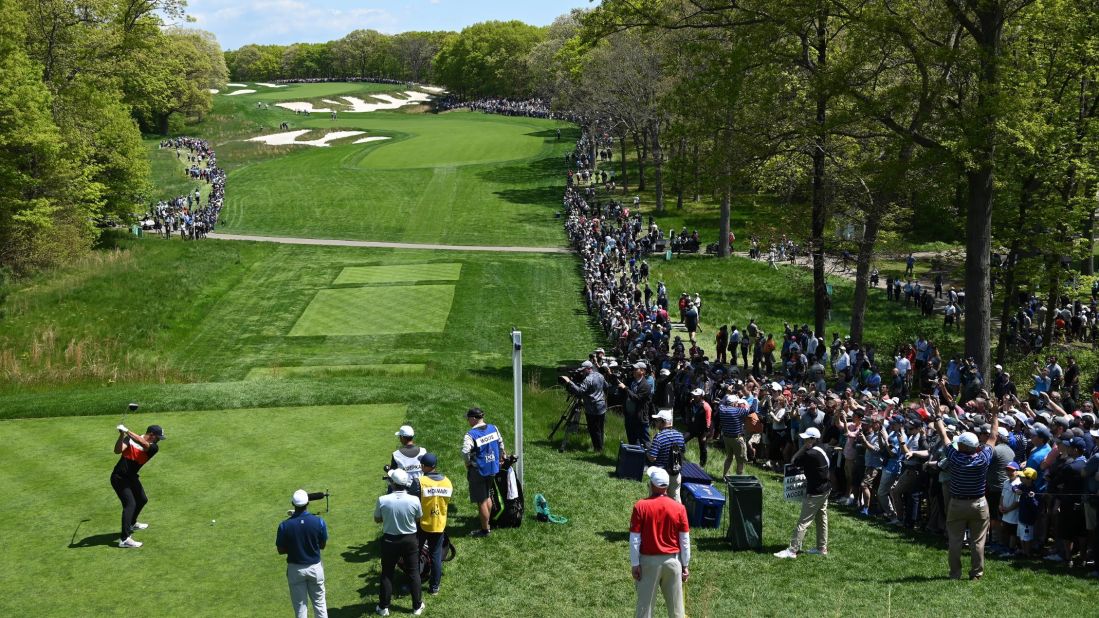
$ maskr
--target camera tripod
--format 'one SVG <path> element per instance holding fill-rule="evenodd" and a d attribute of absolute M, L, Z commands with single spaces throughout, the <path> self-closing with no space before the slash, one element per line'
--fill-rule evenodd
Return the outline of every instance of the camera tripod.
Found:
<path fill-rule="evenodd" d="M 562 439 L 558 449 L 559 452 L 564 452 L 570 434 L 579 433 L 581 426 L 586 427 L 586 422 L 581 414 L 582 410 L 582 403 L 580 399 L 575 397 L 570 397 L 566 410 L 562 415 L 551 432 L 549 436 L 548 440 L 552 441 L 558 430 L 564 426 L 564 431 Z"/>

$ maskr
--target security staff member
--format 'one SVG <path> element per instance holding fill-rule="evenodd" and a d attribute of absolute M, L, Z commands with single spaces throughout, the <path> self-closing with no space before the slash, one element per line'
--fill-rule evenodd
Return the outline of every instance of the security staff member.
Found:
<path fill-rule="evenodd" d="M 426 542 L 431 560 L 431 575 L 429 585 L 429 591 L 433 596 L 439 592 L 442 573 L 443 552 L 446 546 L 445 533 L 450 501 L 453 495 L 453 486 L 449 479 L 437 471 L 437 457 L 432 453 L 427 453 L 420 459 L 423 469 L 423 475 L 420 479 L 420 496 L 423 514 L 419 522 L 421 545 Z"/>
<path fill-rule="evenodd" d="M 139 548 L 144 544 L 132 538 L 132 532 L 145 529 L 149 525 L 137 521 L 141 511 L 148 501 L 139 476 L 140 469 L 159 452 L 158 442 L 165 439 L 163 429 L 158 425 L 149 426 L 144 435 L 139 435 L 120 424 L 117 428 L 119 435 L 114 446 L 114 453 L 122 455 L 111 473 L 110 482 L 123 507 L 119 548 Z"/>
<path fill-rule="evenodd" d="M 501 459 L 507 456 L 503 441 L 498 429 L 493 425 L 483 422 L 484 412 L 475 406 L 467 411 L 466 418 L 471 429 L 465 434 L 461 451 L 467 467 L 467 478 L 471 502 L 478 505 L 480 520 L 480 529 L 471 533 L 472 537 L 485 537 L 491 533 L 490 522 L 492 503 L 491 494 L 495 476 L 499 472 Z"/>
<path fill-rule="evenodd" d="M 419 495 L 419 479 L 422 473 L 421 463 L 420 459 L 427 453 L 426 449 L 415 444 L 415 433 L 413 427 L 403 424 L 395 434 L 402 446 L 391 454 L 391 468 L 399 468 L 406 471 L 412 481 L 409 491 L 412 495 Z"/>
<path fill-rule="evenodd" d="M 424 609 L 419 566 L 419 543 L 417 533 L 417 522 L 424 516 L 420 500 L 407 492 L 411 479 L 406 471 L 399 469 L 391 469 L 388 474 L 392 492 L 379 497 L 374 513 L 375 522 L 383 524 L 383 535 L 381 551 L 382 561 L 379 602 L 376 608 L 377 615 L 388 616 L 393 584 L 393 578 L 398 561 L 403 560 L 412 581 L 411 588 L 413 615 L 421 615 Z"/>
<path fill-rule="evenodd" d="M 298 489 L 290 498 L 294 509 L 290 516 L 279 525 L 276 538 L 276 548 L 279 554 L 287 556 L 287 578 L 293 607 L 297 618 L 308 618 L 308 605 L 312 605 L 315 618 L 327 618 L 325 578 L 320 551 L 325 548 L 328 537 L 327 527 L 323 519 L 307 511 L 309 500 L 306 490 Z"/>
<path fill-rule="evenodd" d="M 629 541 L 632 576 L 636 583 L 637 596 L 635 618 L 650 618 L 657 587 L 662 590 L 669 618 L 683 618 L 685 614 L 683 598 L 683 585 L 689 577 L 690 547 L 688 518 L 685 507 L 667 496 L 669 476 L 666 470 L 655 466 L 648 469 L 650 496 L 635 503 L 631 517 Z"/>

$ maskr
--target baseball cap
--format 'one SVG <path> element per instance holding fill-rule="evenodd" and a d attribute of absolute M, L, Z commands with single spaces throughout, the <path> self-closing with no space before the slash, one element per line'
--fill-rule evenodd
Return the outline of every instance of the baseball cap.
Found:
<path fill-rule="evenodd" d="M 662 376 L 668 376 L 672 373 L 671 372 L 670 370 L 666 368 L 662 368 L 659 373 Z"/>
<path fill-rule="evenodd" d="M 298 507 L 304 506 L 308 504 L 309 500 L 308 494 L 304 489 L 299 489 L 293 493 L 290 501 L 293 506 Z"/>
<path fill-rule="evenodd" d="M 691 395 L 694 396 L 702 396 L 704 393 L 703 389 L 699 388 L 696 388 L 691 391 Z"/>
<path fill-rule="evenodd" d="M 978 446 L 979 442 L 977 435 L 971 432 L 963 432 L 958 439 L 958 443 L 967 447 L 974 448 Z"/>
<path fill-rule="evenodd" d="M 651 484 L 657 487 L 668 487 L 670 482 L 670 477 L 667 471 L 662 468 L 654 466 L 648 468 L 647 475 Z"/>
<path fill-rule="evenodd" d="M 771 382 L 770 385 L 771 390 L 775 392 L 779 392 L 782 391 L 782 386 L 776 382 Z"/>
<path fill-rule="evenodd" d="M 581 363 L 581 368 L 584 368 L 589 369 L 593 367 L 593 364 L 589 361 L 586 360 Z"/>
<path fill-rule="evenodd" d="M 157 436 L 158 440 L 162 440 L 167 439 L 161 426 L 157 425 L 149 425 L 146 431 L 146 434 L 151 434 Z"/>
<path fill-rule="evenodd" d="M 399 429 L 395 434 L 395 436 L 404 437 L 414 437 L 414 430 L 411 426 L 407 425 L 402 425 Z"/>
<path fill-rule="evenodd" d="M 662 409 L 657 412 L 653 417 L 655 419 L 659 419 L 671 423 L 673 422 L 673 413 L 672 409 Z"/>
<path fill-rule="evenodd" d="M 1010 432 L 1006 428 L 1002 427 L 998 427 L 997 433 L 1000 438 L 1006 439 L 1010 437 Z"/>
<path fill-rule="evenodd" d="M 484 414 L 482 410 L 477 407 L 473 407 L 468 410 L 466 414 L 466 418 L 483 418 Z"/>
<path fill-rule="evenodd" d="M 1069 442 L 1072 447 L 1083 450 L 1087 448 L 1086 443 L 1083 438 L 1079 437 L 1073 437 Z"/>
<path fill-rule="evenodd" d="M 605 354 L 605 350 L 602 348 L 596 348 L 595 353 L 600 354 Z"/>
<path fill-rule="evenodd" d="M 1047 427 L 1042 424 L 1038 423 L 1033 426 L 1033 433 L 1037 436 L 1041 437 L 1047 441 L 1052 439 L 1052 435 Z"/>
<path fill-rule="evenodd" d="M 1006 464 L 1006 468 L 1010 470 L 1019 470 L 1021 469 L 1020 465 L 1016 462 L 1014 461 L 1010 461 Z"/>
<path fill-rule="evenodd" d="M 437 466 L 437 456 L 430 452 L 423 455 L 420 460 L 422 466 L 431 467 L 433 468 Z"/>
<path fill-rule="evenodd" d="M 799 434 L 799 437 L 803 439 L 809 439 L 811 438 L 820 439 L 821 435 L 819 430 L 814 427 L 810 427 L 804 432 Z"/>
<path fill-rule="evenodd" d="M 631 366 L 635 369 L 646 369 L 647 367 L 646 363 L 640 361 L 635 363 Z"/>
<path fill-rule="evenodd" d="M 1037 478 L 1037 471 L 1033 468 L 1026 468 L 1019 472 L 1020 476 L 1027 479 L 1034 480 Z"/>
<path fill-rule="evenodd" d="M 984 434 L 991 434 L 991 424 L 986 423 L 979 426 L 977 433 Z"/>
<path fill-rule="evenodd" d="M 388 473 L 389 478 L 396 486 L 405 487 L 409 486 L 411 480 L 407 472 L 399 468 L 393 468 Z"/>

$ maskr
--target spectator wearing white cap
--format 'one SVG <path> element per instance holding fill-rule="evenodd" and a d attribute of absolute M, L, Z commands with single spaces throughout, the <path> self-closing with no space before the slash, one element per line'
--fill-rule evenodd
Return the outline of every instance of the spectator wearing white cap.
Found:
<path fill-rule="evenodd" d="M 736 460 L 736 475 L 742 475 L 745 467 L 747 451 L 747 445 L 744 435 L 744 429 L 745 420 L 750 412 L 750 408 L 745 400 L 735 395 L 730 394 L 725 397 L 719 407 L 715 432 L 721 434 L 723 440 L 726 457 L 723 466 L 723 476 L 727 476 L 733 461 Z"/>
<path fill-rule="evenodd" d="M 669 409 L 662 409 L 653 418 L 658 431 L 650 444 L 646 453 L 648 461 L 655 466 L 665 470 L 669 475 L 669 483 L 667 493 L 673 500 L 680 501 L 680 491 L 682 460 L 682 454 L 685 449 L 685 442 L 682 434 L 677 430 L 673 428 L 673 411 Z"/>
<path fill-rule="evenodd" d="M 325 576 L 320 552 L 325 548 L 328 537 L 326 525 L 323 519 L 308 511 L 309 497 L 306 491 L 299 489 L 293 493 L 290 501 L 294 508 L 287 519 L 280 523 L 276 537 L 276 548 L 279 554 L 287 556 L 287 578 L 292 604 L 297 618 L 308 618 L 308 606 L 312 605 L 315 618 L 327 618 Z"/>
<path fill-rule="evenodd" d="M 689 577 L 690 547 L 688 518 L 684 506 L 667 496 L 670 480 L 668 472 L 662 468 L 654 466 L 647 470 L 650 496 L 635 503 L 631 516 L 629 540 L 631 571 L 636 584 L 637 596 L 635 618 L 650 618 L 657 588 L 662 591 L 669 618 L 683 618 L 685 614 L 683 598 L 683 586 Z"/>
<path fill-rule="evenodd" d="M 828 521 L 827 508 L 831 485 L 829 477 L 830 461 L 829 456 L 820 445 L 821 433 L 817 428 L 811 427 L 798 435 L 803 441 L 802 447 L 793 456 L 793 463 L 802 469 L 805 475 L 806 493 L 803 500 L 799 519 L 788 548 L 774 554 L 778 558 L 791 559 L 796 558 L 800 551 L 808 528 L 815 522 L 817 539 L 816 548 L 808 551 L 809 554 L 828 555 Z"/>
<path fill-rule="evenodd" d="M 388 616 L 396 564 L 403 559 L 405 565 L 415 565 L 407 570 L 412 581 L 411 588 L 413 615 L 421 615 L 424 609 L 419 564 L 419 544 L 417 534 L 417 523 L 423 516 L 421 501 L 407 492 L 411 480 L 407 472 L 398 468 L 389 470 L 388 477 L 392 492 L 379 497 L 374 512 L 374 522 L 383 524 L 383 536 L 381 546 L 381 567 L 379 600 L 376 610 L 377 615 Z"/>
<path fill-rule="evenodd" d="M 971 567 L 969 573 L 970 579 L 981 579 L 984 571 L 984 547 L 989 528 L 990 515 L 986 492 L 988 468 L 993 458 L 993 449 L 999 427 L 998 416 L 992 415 L 989 437 L 982 445 L 975 433 L 963 432 L 953 445 L 948 445 L 945 450 L 945 466 L 950 473 L 949 488 L 951 498 L 947 511 L 947 527 L 949 551 L 948 558 L 951 579 L 961 579 L 961 552 L 965 533 L 968 528 L 971 548 Z M 935 425 L 941 440 L 948 443 L 945 427 L 941 418 L 937 418 Z"/>
<path fill-rule="evenodd" d="M 411 484 L 408 492 L 414 495 L 419 495 L 419 479 L 422 475 L 422 467 L 420 459 L 427 453 L 426 449 L 415 444 L 415 431 L 410 425 L 402 425 L 394 435 L 399 439 L 401 446 L 392 453 L 390 468 L 399 468 L 407 472 L 411 480 Z"/>

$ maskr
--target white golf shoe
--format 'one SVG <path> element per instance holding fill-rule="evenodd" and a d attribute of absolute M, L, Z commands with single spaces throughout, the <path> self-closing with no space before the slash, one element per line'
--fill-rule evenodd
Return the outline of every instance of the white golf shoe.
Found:
<path fill-rule="evenodd" d="M 138 531 L 147 529 L 150 526 L 146 523 L 136 522 L 131 526 L 131 531 Z"/>
<path fill-rule="evenodd" d="M 788 548 L 773 554 L 776 558 L 785 559 L 794 559 L 797 557 L 797 553 Z"/>
<path fill-rule="evenodd" d="M 424 611 L 426 606 L 424 602 L 422 600 L 419 606 L 419 607 L 415 609 L 412 613 L 412 615 L 417 616 L 418 616 L 422 615 Z"/>
<path fill-rule="evenodd" d="M 144 544 L 140 542 L 135 540 L 131 537 L 127 537 L 126 539 L 119 541 L 119 548 L 139 548 Z"/>

